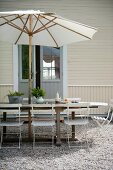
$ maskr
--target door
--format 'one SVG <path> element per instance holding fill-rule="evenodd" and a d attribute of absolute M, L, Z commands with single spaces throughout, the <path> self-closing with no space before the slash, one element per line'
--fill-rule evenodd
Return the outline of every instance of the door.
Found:
<path fill-rule="evenodd" d="M 46 93 L 46 98 L 55 98 L 57 91 L 60 95 L 60 97 L 63 97 L 64 91 L 63 83 L 65 75 L 64 77 L 63 74 L 63 48 L 57 48 L 49 47 L 37 46 L 38 45 L 31 47 L 33 48 L 32 61 L 32 83 L 33 81 L 32 87 L 41 87 L 45 89 Z M 25 95 L 23 96 L 28 97 L 28 70 L 29 68 L 28 64 L 29 46 L 27 45 L 19 45 L 18 47 L 19 51 L 18 64 L 19 71 L 18 86 L 18 90 L 24 93 Z"/>
<path fill-rule="evenodd" d="M 63 97 L 63 58 L 62 56 L 63 52 L 62 48 L 46 47 L 45 45 L 44 47 L 40 47 L 40 85 L 45 89 L 46 93 L 46 98 L 55 98 L 57 91 L 60 95 L 60 97 Z M 38 66 L 37 64 L 36 68 L 36 70 Z M 36 81 L 38 81 L 37 79 Z"/>

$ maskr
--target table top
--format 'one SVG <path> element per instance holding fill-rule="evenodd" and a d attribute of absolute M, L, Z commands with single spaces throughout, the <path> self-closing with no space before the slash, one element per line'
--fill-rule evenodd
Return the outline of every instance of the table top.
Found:
<path fill-rule="evenodd" d="M 64 102 L 66 103 L 62 102 L 60 103 L 53 103 L 49 104 L 51 103 L 36 104 L 26 104 L 28 103 L 22 104 L 22 106 L 20 107 L 27 108 L 31 108 L 33 105 L 37 107 L 67 107 L 67 104 L 69 106 L 70 105 L 74 107 L 78 107 L 83 105 L 81 104 L 85 105 L 83 104 L 87 103 L 85 104 L 89 103 L 89 106 L 92 107 L 107 106 L 108 106 L 108 103 L 101 102 L 83 102 L 73 103 L 69 102 L 71 103 L 67 102 L 69 103 Z M 8 103 L 0 103 L 0 107 L 3 107 L 1 108 L 5 107 L 6 104 L 10 104 Z"/>

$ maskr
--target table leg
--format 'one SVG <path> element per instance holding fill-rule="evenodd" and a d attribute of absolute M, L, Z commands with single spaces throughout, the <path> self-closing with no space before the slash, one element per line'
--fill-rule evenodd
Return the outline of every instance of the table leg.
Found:
<path fill-rule="evenodd" d="M 28 136 L 30 141 L 32 137 L 31 127 L 31 123 L 32 119 L 31 118 L 31 113 L 29 109 L 28 114 Z"/>
<path fill-rule="evenodd" d="M 72 125 L 72 140 L 76 139 L 75 138 L 75 125 Z M 75 112 L 72 112 L 72 119 L 75 119 Z"/>
<path fill-rule="evenodd" d="M 6 136 L 6 126 L 4 126 L 3 129 L 3 136 Z M 6 112 L 3 112 L 3 121 L 6 121 Z"/>
<path fill-rule="evenodd" d="M 57 146 L 61 146 L 60 132 L 60 111 L 57 107 L 55 110 L 56 110 L 56 144 Z"/>

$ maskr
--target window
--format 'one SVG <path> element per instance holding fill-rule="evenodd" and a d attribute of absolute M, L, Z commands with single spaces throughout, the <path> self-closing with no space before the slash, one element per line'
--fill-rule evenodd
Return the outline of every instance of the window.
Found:
<path fill-rule="evenodd" d="M 21 59 L 22 63 L 22 79 L 28 79 L 29 77 L 29 46 L 27 45 L 22 45 L 22 61 Z"/>
<path fill-rule="evenodd" d="M 47 47 L 43 47 L 43 79 L 46 80 L 56 80 L 60 79 L 60 48 Z"/>

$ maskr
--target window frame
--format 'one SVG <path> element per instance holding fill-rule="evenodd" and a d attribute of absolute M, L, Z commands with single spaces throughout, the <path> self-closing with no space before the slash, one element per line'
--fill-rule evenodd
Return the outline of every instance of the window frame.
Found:
<path fill-rule="evenodd" d="M 41 66 L 41 76 L 42 82 L 60 82 L 61 80 L 61 53 L 62 49 L 60 48 L 59 47 L 60 51 L 59 62 L 60 62 L 59 69 L 59 78 L 57 79 L 44 79 L 43 76 L 43 47 L 42 45 L 40 49 L 41 51 L 41 58 L 40 62 Z M 51 68 L 53 68 L 52 66 Z M 56 68 L 55 66 L 54 68 Z M 52 47 L 51 46 L 51 48 L 52 48 Z"/>
<path fill-rule="evenodd" d="M 23 79 L 22 76 L 22 46 L 24 45 L 20 45 L 18 46 L 19 60 L 19 66 L 20 64 L 19 71 L 19 81 L 22 82 L 27 82 L 30 80 L 28 79 Z M 32 73 L 34 73 L 35 67 L 34 69 L 34 64 L 35 60 L 34 57 L 35 59 L 34 52 L 34 45 L 32 48 Z"/>

